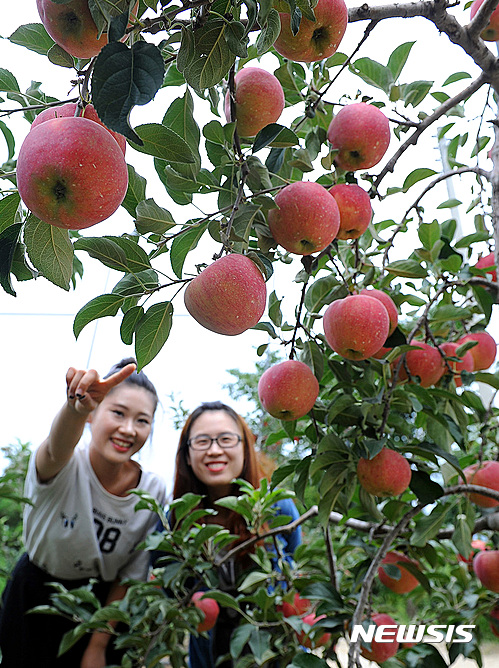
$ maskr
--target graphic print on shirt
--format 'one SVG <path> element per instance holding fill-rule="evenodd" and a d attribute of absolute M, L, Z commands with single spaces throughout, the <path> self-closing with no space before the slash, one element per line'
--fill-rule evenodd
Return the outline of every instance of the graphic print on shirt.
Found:
<path fill-rule="evenodd" d="M 75 515 L 70 516 L 65 513 L 61 511 L 60 515 L 61 519 L 62 525 L 65 528 L 74 529 L 78 515 L 78 513 L 73 514 Z"/>
<path fill-rule="evenodd" d="M 94 522 L 96 529 L 96 535 L 100 550 L 104 554 L 112 553 L 116 547 L 122 532 L 120 527 L 124 527 L 128 523 L 127 519 L 112 517 L 93 507 Z"/>

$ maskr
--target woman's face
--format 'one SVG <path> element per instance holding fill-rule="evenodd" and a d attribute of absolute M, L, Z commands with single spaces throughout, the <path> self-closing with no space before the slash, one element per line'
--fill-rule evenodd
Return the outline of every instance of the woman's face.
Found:
<path fill-rule="evenodd" d="M 188 449 L 187 459 L 196 477 L 207 486 L 211 500 L 230 494 L 232 481 L 241 475 L 244 465 L 244 446 L 241 439 L 233 447 L 223 448 L 214 439 L 206 450 L 198 450 L 192 442 L 197 438 L 204 436 L 210 439 L 224 435 L 236 435 L 242 438 L 242 433 L 236 421 L 224 410 L 218 411 L 205 411 L 192 423 L 189 437 L 191 444 Z M 225 436 L 220 442 L 231 441 L 231 437 Z"/>

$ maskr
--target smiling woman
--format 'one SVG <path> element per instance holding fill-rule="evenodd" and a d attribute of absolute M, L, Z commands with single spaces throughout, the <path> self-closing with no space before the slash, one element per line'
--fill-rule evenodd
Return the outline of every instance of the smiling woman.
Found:
<path fill-rule="evenodd" d="M 35 665 L 41 668 L 102 668 L 110 663 L 121 663 L 121 654 L 109 646 L 110 634 L 95 632 L 88 641 L 85 637 L 61 657 L 57 656 L 62 636 L 74 626 L 65 619 L 46 615 L 25 615 L 27 611 L 39 605 L 49 604 L 50 589 L 47 583 L 56 581 L 71 589 L 87 585 L 90 578 L 97 580 L 93 590 L 103 605 L 122 598 L 127 588 L 120 583 L 125 579 L 146 579 L 149 557 L 135 548 L 155 526 L 156 516 L 149 510 L 134 511 L 138 499 L 128 491 L 139 486 L 163 504 L 165 499 L 164 482 L 155 474 L 144 471 L 131 457 L 141 449 L 150 435 L 157 402 L 156 389 L 143 373 L 136 373 L 134 360 L 128 359 L 118 363 L 102 381 L 95 370 L 77 370 L 71 367 L 67 373 L 67 400 L 53 421 L 49 435 L 31 458 L 25 485 L 25 495 L 33 504 L 26 507 L 24 519 L 24 538 L 26 551 L 17 564 L 5 589 L 0 614 L 0 646 L 2 653 L 1 668 L 28 668 Z M 91 440 L 88 448 L 76 448 L 87 422 L 91 424 Z"/>

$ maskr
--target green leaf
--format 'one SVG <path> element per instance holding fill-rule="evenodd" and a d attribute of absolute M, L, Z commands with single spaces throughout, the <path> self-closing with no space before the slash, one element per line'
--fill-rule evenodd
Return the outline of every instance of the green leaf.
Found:
<path fill-rule="evenodd" d="M 122 305 L 125 298 L 118 294 L 103 294 L 91 300 L 79 310 L 75 317 L 73 325 L 73 331 L 76 339 L 87 324 L 96 319 L 108 316 L 115 316 Z"/>
<path fill-rule="evenodd" d="M 135 242 L 125 237 L 118 237 L 107 236 L 103 237 L 87 237 L 78 239 L 74 245 L 75 249 L 87 251 L 91 257 L 98 260 L 107 266 L 118 271 L 135 273 L 140 272 L 151 267 L 149 258 L 146 252 Z"/>
<path fill-rule="evenodd" d="M 453 208 L 458 206 L 462 204 L 463 203 L 459 200 L 454 198 L 444 201 L 435 208 L 440 209 Z"/>
<path fill-rule="evenodd" d="M 75 63 L 73 57 L 68 53 L 58 44 L 54 44 L 49 50 L 47 54 L 49 61 L 56 65 L 63 67 L 69 68 L 73 68 Z"/>
<path fill-rule="evenodd" d="M 460 554 L 466 557 L 472 552 L 471 543 L 472 534 L 466 516 L 461 514 L 458 514 L 455 521 L 455 527 L 452 536 L 452 541 Z"/>
<path fill-rule="evenodd" d="M 199 225 L 192 225 L 173 240 L 170 252 L 170 257 L 172 269 L 178 278 L 182 278 L 182 271 L 186 256 L 190 251 L 196 247 L 201 237 L 207 228 L 208 224 L 209 223 L 205 222 Z"/>
<path fill-rule="evenodd" d="M 270 49 L 279 35 L 281 28 L 281 23 L 279 13 L 275 8 L 271 8 L 267 17 L 267 20 L 259 34 L 256 43 L 257 51 L 257 55 L 262 55 Z"/>
<path fill-rule="evenodd" d="M 169 163 L 195 163 L 195 158 L 187 142 L 172 130 L 161 124 L 151 123 L 139 126 L 135 128 L 141 144 L 132 141 L 132 145 L 136 150 L 159 158 Z"/>
<path fill-rule="evenodd" d="M 438 323 L 457 320 L 465 320 L 471 317 L 472 313 L 470 309 L 456 306 L 452 304 L 443 304 L 438 306 L 435 310 L 431 312 L 429 319 L 431 323 Z"/>
<path fill-rule="evenodd" d="M 475 374 L 476 381 L 485 383 L 497 390 L 499 390 L 499 375 L 490 373 L 480 372 Z"/>
<path fill-rule="evenodd" d="M 487 289 L 481 286 L 477 286 L 473 285 L 472 289 L 479 306 L 483 312 L 485 317 L 485 322 L 483 322 L 483 325 L 487 325 L 489 323 L 492 313 L 493 306 L 496 302 L 495 296 Z"/>
<path fill-rule="evenodd" d="M 248 54 L 247 46 L 248 40 L 245 27 L 240 21 L 232 21 L 227 24 L 224 36 L 231 52 L 235 55 L 241 58 L 246 58 Z"/>
<path fill-rule="evenodd" d="M 152 198 L 139 202 L 136 208 L 136 217 L 135 224 L 137 231 L 141 234 L 152 233 L 162 235 L 171 228 L 175 226 L 175 222 L 172 217 L 169 211 L 159 206 Z"/>
<path fill-rule="evenodd" d="M 120 42 L 110 42 L 102 48 L 95 62 L 92 78 L 92 100 L 99 117 L 107 127 L 120 133 L 136 143 L 140 144 L 141 140 L 129 124 L 129 115 L 134 105 L 144 105 L 151 101 L 163 83 L 164 63 L 160 49 L 153 44 L 140 41 L 133 43 L 131 48 Z"/>
<path fill-rule="evenodd" d="M 315 341 L 309 339 L 304 342 L 304 347 L 300 355 L 300 360 L 309 366 L 312 370 L 318 381 L 320 381 L 324 372 L 324 359 L 322 351 Z"/>
<path fill-rule="evenodd" d="M 283 126 L 276 123 L 268 125 L 258 132 L 253 143 L 252 152 L 254 153 L 269 145 L 273 147 L 283 148 L 298 145 L 299 143 L 299 138 L 293 131 Z"/>
<path fill-rule="evenodd" d="M 133 336 L 138 323 L 144 314 L 144 310 L 142 306 L 137 305 L 132 307 L 124 314 L 120 328 L 120 335 L 122 340 L 125 345 L 131 345 L 133 341 Z"/>
<path fill-rule="evenodd" d="M 155 358 L 167 340 L 171 330 L 173 311 L 173 307 L 171 302 L 163 302 L 151 306 L 142 317 L 136 326 L 135 337 L 135 352 L 139 370 L 145 366 Z"/>
<path fill-rule="evenodd" d="M 146 191 L 146 179 L 138 174 L 132 165 L 127 165 L 128 171 L 128 185 L 127 192 L 121 206 L 123 206 L 132 217 L 135 217 L 136 213 L 136 208 L 139 203 L 145 199 Z"/>
<path fill-rule="evenodd" d="M 15 139 L 13 133 L 3 121 L 0 121 L 0 129 L 5 139 L 7 145 L 8 153 L 7 160 L 10 160 L 14 156 L 15 150 Z"/>
<path fill-rule="evenodd" d="M 401 86 L 402 100 L 403 98 L 406 108 L 409 104 L 415 107 L 422 102 L 430 90 L 434 82 L 432 81 L 416 81 L 411 83 Z"/>
<path fill-rule="evenodd" d="M 126 297 L 137 296 L 141 296 L 145 293 L 155 289 L 159 284 L 157 272 L 152 269 L 148 269 L 134 274 L 126 274 L 114 287 L 112 292 Z"/>
<path fill-rule="evenodd" d="M 243 624 L 235 629 L 231 635 L 230 644 L 230 653 L 232 658 L 236 659 L 240 656 L 252 633 L 254 628 L 252 624 Z"/>
<path fill-rule="evenodd" d="M 73 272 L 73 258 L 74 254 L 73 247 L 70 241 L 68 230 L 52 226 L 30 214 L 27 219 L 24 230 L 24 240 L 29 258 L 33 265 L 47 280 L 68 291 Z"/>
<path fill-rule="evenodd" d="M 415 260 L 399 260 L 393 262 L 386 267 L 387 271 L 398 276 L 409 278 L 425 278 L 427 275 L 427 271 L 420 263 Z"/>
<path fill-rule="evenodd" d="M 416 42 L 407 42 L 398 46 L 392 53 L 389 58 L 387 65 L 391 72 L 393 77 L 393 80 L 396 81 L 406 63 L 411 50 L 415 43 Z"/>
<path fill-rule="evenodd" d="M 3 68 L 0 68 L 0 91 L 4 91 L 9 93 L 14 92 L 21 92 L 15 76 L 9 71 Z"/>
<path fill-rule="evenodd" d="M 20 202 L 20 198 L 17 193 L 13 193 L 0 200 L 0 233 L 12 225 L 16 222 L 16 216 Z"/>
<path fill-rule="evenodd" d="M 45 28 L 42 24 L 34 23 L 23 25 L 16 29 L 9 37 L 9 41 L 13 43 L 24 47 L 41 55 L 46 55 L 50 49 L 55 43 L 53 39 L 49 36 Z"/>
<path fill-rule="evenodd" d="M 188 88 L 184 96 L 173 101 L 167 111 L 162 121 L 162 124 L 173 131 L 187 143 L 194 158 L 193 167 L 189 167 L 185 174 L 191 176 L 195 175 L 199 172 L 201 161 L 199 153 L 200 131 L 198 126 L 194 118 L 194 103 L 190 92 Z"/>
<path fill-rule="evenodd" d="M 226 76 L 235 59 L 235 57 L 225 39 L 225 33 L 227 29 L 227 23 L 219 18 L 208 21 L 194 32 L 194 43 L 192 52 L 183 69 L 183 74 L 188 84 L 198 91 L 215 86 Z"/>
<path fill-rule="evenodd" d="M 435 537 L 443 524 L 451 506 L 447 503 L 446 505 L 436 506 L 429 515 L 421 517 L 418 521 L 415 528 L 411 534 L 410 543 L 417 547 L 424 547 L 428 541 Z"/>
<path fill-rule="evenodd" d="M 367 57 L 359 59 L 352 64 L 351 69 L 354 72 L 367 83 L 381 89 L 388 94 L 394 81 L 393 75 L 390 69 L 377 62 Z"/>
<path fill-rule="evenodd" d="M 442 85 L 445 86 L 458 81 L 465 79 L 471 78 L 471 74 L 470 74 L 466 72 L 458 72 L 451 75 L 449 76 Z"/>
<path fill-rule="evenodd" d="M 329 304 L 331 300 L 330 297 L 332 291 L 340 285 L 339 281 L 333 273 L 332 273 L 327 276 L 317 279 L 308 289 L 306 293 L 304 302 L 305 306 L 310 313 L 318 313 L 324 305 Z M 346 296 L 346 294 L 342 294 L 341 296 Z"/>
<path fill-rule="evenodd" d="M 434 175 L 438 173 L 434 170 L 429 168 L 417 168 L 410 173 L 406 178 L 403 184 L 403 192 L 407 192 L 411 186 L 422 180 Z"/>
<path fill-rule="evenodd" d="M 12 285 L 10 272 L 15 253 L 18 243 L 22 227 L 22 223 L 17 223 L 3 230 L 0 234 L 0 284 L 5 291 L 12 296 L 16 296 L 16 293 Z"/>
<path fill-rule="evenodd" d="M 428 224 L 424 223 L 420 224 L 418 231 L 418 235 L 423 245 L 427 250 L 431 250 L 435 244 L 440 240 L 440 227 L 437 221 L 432 221 L 434 222 Z"/>

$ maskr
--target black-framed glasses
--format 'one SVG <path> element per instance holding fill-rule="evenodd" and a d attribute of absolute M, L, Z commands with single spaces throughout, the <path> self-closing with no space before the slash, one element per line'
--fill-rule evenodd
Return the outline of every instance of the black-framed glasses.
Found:
<path fill-rule="evenodd" d="M 235 433 L 225 432 L 211 438 L 209 435 L 205 434 L 198 435 L 192 438 L 187 441 L 188 446 L 195 450 L 208 450 L 214 441 L 223 449 L 229 449 L 236 446 L 242 440 L 241 436 Z"/>

